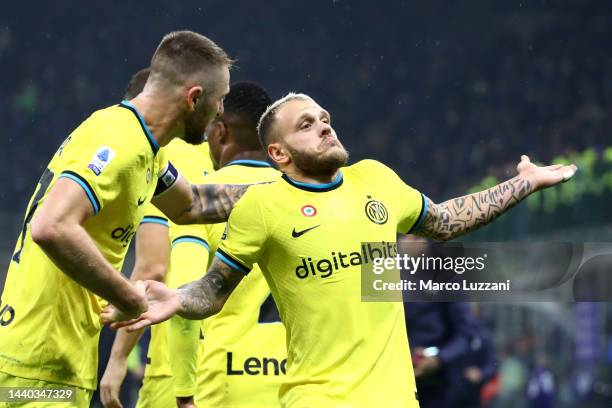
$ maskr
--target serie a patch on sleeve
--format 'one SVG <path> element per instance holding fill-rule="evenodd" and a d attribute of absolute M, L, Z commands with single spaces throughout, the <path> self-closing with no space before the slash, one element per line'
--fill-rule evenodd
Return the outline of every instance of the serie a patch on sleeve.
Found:
<path fill-rule="evenodd" d="M 96 151 L 87 167 L 97 176 L 109 165 L 111 161 L 115 158 L 116 154 L 112 149 L 106 146 L 101 146 Z"/>

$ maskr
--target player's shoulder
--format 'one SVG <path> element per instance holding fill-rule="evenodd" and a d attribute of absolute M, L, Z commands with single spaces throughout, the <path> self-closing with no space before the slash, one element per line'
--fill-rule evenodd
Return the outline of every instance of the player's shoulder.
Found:
<path fill-rule="evenodd" d="M 71 135 L 71 138 L 80 140 L 81 146 L 94 145 L 107 145 L 112 146 L 113 150 L 125 150 L 140 149 L 144 146 L 149 146 L 153 141 L 147 141 L 153 137 L 148 134 L 144 124 L 140 124 L 140 119 L 135 120 L 135 113 L 126 108 L 121 105 L 114 105 L 93 112 Z"/>
<path fill-rule="evenodd" d="M 254 166 L 232 165 L 227 165 L 206 177 L 206 181 L 209 183 L 219 184 L 223 183 L 232 184 L 249 184 L 273 181 L 281 177 L 282 173 L 275 169 L 269 166 Z"/>
<path fill-rule="evenodd" d="M 347 174 L 351 175 L 353 174 L 361 176 L 367 176 L 369 177 L 379 175 L 389 175 L 391 174 L 396 175 L 395 171 L 390 168 L 384 164 L 376 160 L 370 159 L 364 159 L 352 165 L 348 166 L 342 169 L 346 176 Z"/>

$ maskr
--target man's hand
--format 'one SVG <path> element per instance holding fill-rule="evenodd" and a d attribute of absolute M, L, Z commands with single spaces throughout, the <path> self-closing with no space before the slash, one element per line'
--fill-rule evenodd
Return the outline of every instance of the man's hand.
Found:
<path fill-rule="evenodd" d="M 424 357 L 420 359 L 418 364 L 415 366 L 414 371 L 415 377 L 419 378 L 428 376 L 434 374 L 438 370 L 440 366 L 440 362 L 438 358 L 434 356 Z"/>
<path fill-rule="evenodd" d="M 465 378 L 471 383 L 477 385 L 481 383 L 483 379 L 482 371 L 477 367 L 475 366 L 470 366 L 465 369 L 464 374 Z"/>
<path fill-rule="evenodd" d="M 148 326 L 162 322 L 168 319 L 181 310 L 181 305 L 175 291 L 169 289 L 162 282 L 148 280 L 143 283 L 146 290 L 146 295 L 148 303 L 148 309 L 138 317 L 131 320 L 120 312 L 112 305 L 107 306 L 101 313 L 101 321 L 105 324 L 111 323 L 111 328 L 117 329 L 125 326 L 128 332 L 132 332 Z"/>
<path fill-rule="evenodd" d="M 114 306 L 110 305 L 105 308 L 103 312 L 108 311 L 107 315 L 101 319 L 102 323 L 110 322 L 123 321 L 134 319 L 138 317 L 147 310 L 148 306 L 146 295 L 146 287 L 144 281 L 137 281 L 134 283 L 134 287 L 138 293 L 145 301 L 141 308 L 137 313 L 133 314 L 129 314 L 122 311 Z"/>
<path fill-rule="evenodd" d="M 100 396 L 102 404 L 106 408 L 123 408 L 119 398 L 120 390 L 122 384 L 125 378 L 127 371 L 127 361 L 124 359 L 114 359 L 112 356 L 108 363 L 105 371 L 100 382 Z"/>
<path fill-rule="evenodd" d="M 518 175 L 511 179 L 486 190 L 453 199 L 437 204 L 426 198 L 426 205 L 427 211 L 420 227 L 414 233 L 418 235 L 444 241 L 452 239 L 477 229 L 489 223 L 534 192 L 560 183 L 569 180 L 575 173 L 578 168 L 574 165 L 555 165 L 539 167 L 532 163 L 527 156 L 523 155 L 520 162 L 517 166 Z"/>
<path fill-rule="evenodd" d="M 563 165 L 559 164 L 540 167 L 530 162 L 529 157 L 525 155 L 523 155 L 520 162 L 517 166 L 517 171 L 519 175 L 531 181 L 535 191 L 549 187 L 568 180 L 574 175 L 577 169 L 576 165 Z"/>

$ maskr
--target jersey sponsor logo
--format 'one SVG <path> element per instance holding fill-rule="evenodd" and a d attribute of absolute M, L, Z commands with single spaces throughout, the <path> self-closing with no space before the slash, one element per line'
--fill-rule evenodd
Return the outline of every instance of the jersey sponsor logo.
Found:
<path fill-rule="evenodd" d="M 14 320 L 15 316 L 15 311 L 13 307 L 7 304 L 3 305 L 1 301 L 0 302 L 0 326 L 7 326 Z"/>
<path fill-rule="evenodd" d="M 311 276 L 318 276 L 321 278 L 326 278 L 332 275 L 336 271 L 354 266 L 359 266 L 363 264 L 367 264 L 378 258 L 383 258 L 394 257 L 397 253 L 397 243 L 391 242 L 373 243 L 361 244 L 361 250 L 348 253 L 338 252 L 332 252 L 330 257 L 317 260 L 310 258 L 301 258 L 302 263 L 295 268 L 295 274 L 300 279 L 305 279 Z"/>
<path fill-rule="evenodd" d="M 365 207 L 365 211 L 366 215 L 370 221 L 377 224 L 381 224 L 381 225 L 386 223 L 388 219 L 388 213 L 386 208 L 381 202 L 371 199 L 366 203 Z"/>
<path fill-rule="evenodd" d="M 312 217 L 316 215 L 317 214 L 317 210 L 314 206 L 310 205 L 306 205 L 301 208 L 301 212 L 304 216 L 308 217 Z"/>
<path fill-rule="evenodd" d="M 114 158 L 116 154 L 112 149 L 106 146 L 101 146 L 95 153 L 87 167 L 97 176 L 107 167 Z"/>
<path fill-rule="evenodd" d="M 251 376 L 262 375 L 268 376 L 269 375 L 277 376 L 286 374 L 286 368 L 287 360 L 286 358 L 280 361 L 277 358 L 267 357 L 260 358 L 256 357 L 249 357 L 245 359 L 241 367 L 234 367 L 234 356 L 232 352 L 227 352 L 227 370 L 226 372 L 228 376 L 232 376 L 251 375 Z"/>
<path fill-rule="evenodd" d="M 297 238 L 310 231 L 320 226 L 320 224 L 300 231 L 296 231 L 295 228 L 292 231 L 292 236 L 293 238 Z"/>
<path fill-rule="evenodd" d="M 123 247 L 127 246 L 130 242 L 135 233 L 134 225 L 130 224 L 126 227 L 119 227 L 114 229 L 111 233 L 111 237 L 116 240 L 120 241 L 123 245 Z"/>

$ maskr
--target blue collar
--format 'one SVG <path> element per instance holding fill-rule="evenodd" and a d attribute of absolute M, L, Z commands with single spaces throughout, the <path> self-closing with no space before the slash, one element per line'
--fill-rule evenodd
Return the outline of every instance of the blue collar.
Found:
<path fill-rule="evenodd" d="M 146 123 L 133 104 L 126 100 L 124 100 L 118 105 L 129 110 L 136 116 L 141 126 L 155 155 L 160 148 L 157 142 L 154 138 L 149 129 Z"/>
<path fill-rule="evenodd" d="M 248 160 L 244 159 L 246 160 L 234 160 L 226 164 L 224 167 L 234 165 L 240 165 L 250 167 L 272 167 L 268 162 L 256 160 Z"/>
<path fill-rule="evenodd" d="M 282 178 L 290 184 L 295 187 L 306 191 L 315 192 L 325 192 L 333 190 L 341 186 L 343 182 L 343 175 L 340 170 L 338 174 L 330 183 L 323 184 L 307 183 L 297 181 L 292 179 L 284 173 Z"/>

